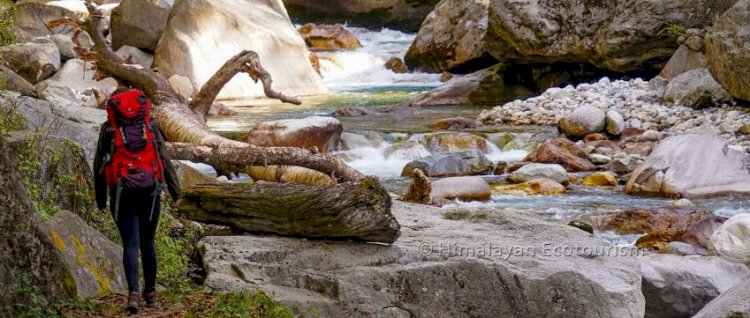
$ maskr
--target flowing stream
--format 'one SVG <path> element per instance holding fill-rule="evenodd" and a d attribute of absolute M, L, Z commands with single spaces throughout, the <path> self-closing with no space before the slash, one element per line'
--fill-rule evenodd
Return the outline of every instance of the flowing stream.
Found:
<path fill-rule="evenodd" d="M 332 94 L 328 96 L 304 98 L 302 106 L 278 104 L 247 106 L 232 105 L 238 116 L 210 118 L 209 125 L 217 132 L 229 135 L 243 133 L 253 123 L 264 120 L 302 118 L 314 115 L 331 116 L 337 108 L 352 106 L 375 108 L 405 102 L 439 85 L 440 74 L 411 73 L 397 74 L 385 68 L 384 63 L 393 56 L 402 57 L 416 35 L 385 29 L 376 32 L 358 28 L 350 28 L 363 44 L 361 49 L 341 52 L 319 53 L 322 78 Z M 410 181 L 400 176 L 403 168 L 414 156 L 392 156 L 387 154 L 388 147 L 400 141 L 419 138 L 420 134 L 433 132 L 428 126 L 433 120 L 459 116 L 476 116 L 483 108 L 468 106 L 464 107 L 435 107 L 417 110 L 405 114 L 339 118 L 350 138 L 345 138 L 341 155 L 356 169 L 366 174 L 379 176 L 389 191 L 402 193 Z M 627 196 L 621 189 L 609 190 L 599 188 L 572 186 L 567 194 L 554 196 L 516 196 L 495 194 L 490 202 L 457 202 L 453 204 L 467 208 L 498 207 L 533 213 L 546 220 L 564 222 L 588 216 L 615 212 L 633 208 L 649 208 L 667 206 L 673 200 Z M 479 130 L 471 132 L 486 138 L 489 151 L 488 156 L 493 162 L 504 161 L 508 162 L 521 161 L 533 143 L 533 136 L 553 136 L 555 129 L 535 127 L 508 127 L 491 130 Z M 697 205 L 724 216 L 750 212 L 750 198 L 745 197 L 692 201 Z M 615 244 L 633 244 L 638 235 L 621 236 L 610 233 L 595 234 Z M 515 144 L 509 147 L 506 138 L 494 138 L 500 134 L 514 140 Z M 486 177 L 489 182 L 502 182 L 504 177 Z M 360 139 L 366 142 L 355 145 L 351 140 Z M 506 140 L 503 145 L 489 140 Z"/>

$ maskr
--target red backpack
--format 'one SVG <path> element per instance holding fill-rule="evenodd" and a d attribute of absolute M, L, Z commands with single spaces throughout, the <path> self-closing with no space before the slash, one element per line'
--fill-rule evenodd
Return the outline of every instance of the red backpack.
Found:
<path fill-rule="evenodd" d="M 158 153 L 156 131 L 150 113 L 151 104 L 144 94 L 138 90 L 131 90 L 126 92 L 115 94 L 110 98 L 107 108 L 109 130 L 114 138 L 108 160 L 105 164 L 105 173 L 106 183 L 111 186 L 134 189 L 141 188 L 148 188 L 164 182 L 163 169 L 163 163 Z"/>

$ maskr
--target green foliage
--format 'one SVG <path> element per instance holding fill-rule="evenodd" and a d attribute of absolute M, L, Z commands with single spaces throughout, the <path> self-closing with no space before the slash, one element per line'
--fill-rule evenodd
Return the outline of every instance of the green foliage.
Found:
<path fill-rule="evenodd" d="M 15 14 L 17 9 L 14 2 L 7 0 L 0 0 L 0 46 L 4 46 L 18 41 L 13 31 L 15 23 Z"/>
<path fill-rule="evenodd" d="M 213 295 L 204 294 L 204 296 L 211 296 L 200 303 L 207 305 L 200 307 L 195 307 L 188 311 L 187 317 L 209 317 L 238 318 L 252 317 L 253 318 L 267 317 L 272 318 L 289 318 L 293 317 L 291 310 L 277 302 L 267 295 L 263 293 L 241 292 L 243 293 L 221 293 Z"/>
<path fill-rule="evenodd" d="M 677 37 L 686 33 L 687 29 L 684 25 L 677 23 L 670 23 L 664 30 L 665 33 L 669 35 Z"/>

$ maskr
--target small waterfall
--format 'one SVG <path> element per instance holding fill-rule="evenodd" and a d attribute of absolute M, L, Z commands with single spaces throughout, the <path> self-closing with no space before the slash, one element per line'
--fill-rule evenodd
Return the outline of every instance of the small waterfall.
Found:
<path fill-rule="evenodd" d="M 316 53 L 320 59 L 321 72 L 325 84 L 331 92 L 359 91 L 419 89 L 423 90 L 432 88 L 440 85 L 440 74 L 414 73 L 399 74 L 385 68 L 386 61 L 393 57 L 402 58 L 415 38 L 416 34 L 409 34 L 384 28 L 379 31 L 374 31 L 362 28 L 348 27 L 360 41 L 363 46 L 357 50 Z"/>

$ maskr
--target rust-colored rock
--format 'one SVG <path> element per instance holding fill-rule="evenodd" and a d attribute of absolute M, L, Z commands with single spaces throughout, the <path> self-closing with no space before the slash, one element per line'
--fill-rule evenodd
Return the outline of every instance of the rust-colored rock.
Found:
<path fill-rule="evenodd" d="M 318 55 L 314 53 L 311 53 L 309 56 L 310 62 L 314 70 L 319 74 L 321 74 L 321 72 L 320 59 Z"/>
<path fill-rule="evenodd" d="M 545 178 L 540 178 L 517 184 L 505 184 L 495 185 L 492 187 L 495 192 L 514 195 L 553 195 L 564 194 L 566 191 L 566 187 L 554 180 Z"/>
<path fill-rule="evenodd" d="M 320 153 L 325 153 L 337 150 L 339 146 L 340 137 L 343 131 L 343 127 L 337 119 L 330 117 L 314 116 L 309 118 L 298 119 L 282 120 L 270 122 L 263 122 L 250 127 L 246 140 L 249 144 L 268 147 L 294 147 L 311 148 L 316 147 Z"/>
<path fill-rule="evenodd" d="M 330 25 L 309 23 L 302 26 L 299 31 L 308 47 L 314 51 L 328 51 L 353 49 L 361 47 L 361 45 L 359 41 L 353 33 L 340 24 Z"/>
<path fill-rule="evenodd" d="M 407 72 L 408 71 L 407 67 L 401 58 L 397 57 L 392 57 L 384 64 L 385 68 L 390 70 L 396 73 L 402 74 Z"/>
<path fill-rule="evenodd" d="M 448 118 L 437 120 L 430 124 L 430 128 L 437 130 L 455 130 L 472 129 L 476 128 L 475 119 L 464 117 L 454 117 L 452 118 Z"/>
<path fill-rule="evenodd" d="M 681 208 L 665 207 L 661 208 L 647 209 L 638 209 L 630 210 L 606 216 L 600 224 L 600 230 L 612 230 L 621 235 L 649 233 L 662 230 L 667 230 L 686 231 L 692 226 L 713 213 L 705 209 L 696 207 L 685 207 Z"/>
<path fill-rule="evenodd" d="M 593 134 L 589 134 L 584 137 L 584 142 L 598 141 L 607 140 L 606 136 L 605 136 L 601 133 L 591 133 Z"/>
<path fill-rule="evenodd" d="M 588 160 L 585 152 L 579 148 L 571 141 L 564 138 L 559 138 L 546 142 L 540 146 L 523 160 L 527 162 L 561 164 L 568 172 L 573 172 L 592 171 L 596 169 L 595 165 Z"/>

